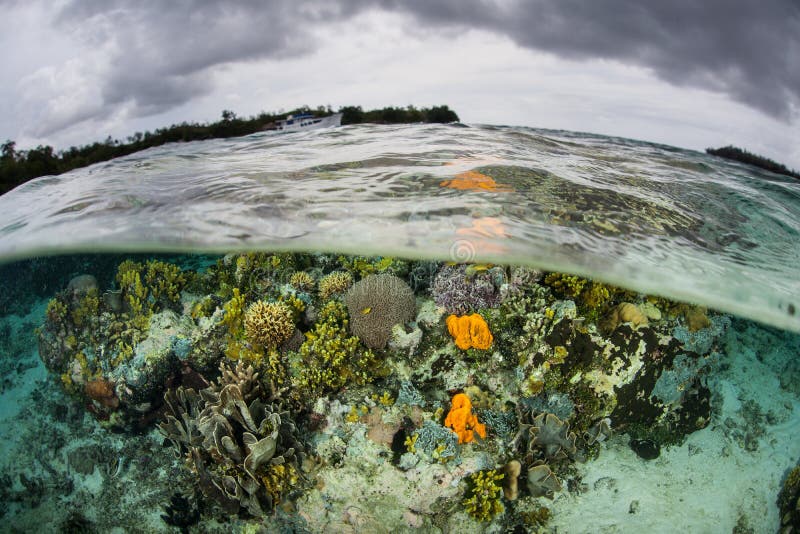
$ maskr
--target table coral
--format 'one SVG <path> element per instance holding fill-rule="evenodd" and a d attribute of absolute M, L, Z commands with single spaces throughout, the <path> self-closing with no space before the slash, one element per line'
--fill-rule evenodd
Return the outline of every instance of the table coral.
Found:
<path fill-rule="evenodd" d="M 478 314 L 472 314 L 459 317 L 455 315 L 449 315 L 446 321 L 449 332 L 453 337 L 457 346 L 464 350 L 471 348 L 485 350 L 491 347 L 493 340 L 493 336 L 485 320 Z"/>
<path fill-rule="evenodd" d="M 472 405 L 470 399 L 464 393 L 459 393 L 454 396 L 451 402 L 451 408 L 445 420 L 445 426 L 454 431 L 458 436 L 458 440 L 459 444 L 472 442 L 476 433 L 482 438 L 486 438 L 486 432 L 485 425 L 478 422 L 477 417 L 472 411 Z"/>

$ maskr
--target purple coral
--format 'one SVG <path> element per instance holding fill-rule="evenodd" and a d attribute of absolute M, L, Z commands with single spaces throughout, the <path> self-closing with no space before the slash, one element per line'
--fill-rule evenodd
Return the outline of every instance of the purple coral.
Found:
<path fill-rule="evenodd" d="M 434 279 L 431 289 L 432 295 L 436 304 L 445 308 L 448 313 L 462 315 L 483 308 L 496 307 L 500 302 L 500 295 L 499 288 L 494 284 L 492 275 L 488 270 L 471 274 L 467 274 L 467 265 L 444 265 L 439 271 Z"/>

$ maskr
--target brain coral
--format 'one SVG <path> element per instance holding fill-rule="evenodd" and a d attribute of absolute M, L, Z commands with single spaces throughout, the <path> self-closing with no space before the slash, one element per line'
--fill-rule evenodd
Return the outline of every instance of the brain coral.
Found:
<path fill-rule="evenodd" d="M 295 329 L 291 310 L 285 303 L 275 302 L 257 301 L 250 306 L 245 313 L 244 321 L 246 337 L 251 342 L 266 348 L 274 348 L 286 341 L 291 337 Z"/>
<path fill-rule="evenodd" d="M 415 314 L 415 298 L 412 289 L 402 280 L 396 276 L 385 274 L 379 274 L 366 277 L 351 287 L 344 298 L 350 317 L 351 332 L 362 340 L 367 347 L 376 349 L 385 347 L 391 334 L 392 327 L 396 324 L 402 324 L 414 318 Z"/>

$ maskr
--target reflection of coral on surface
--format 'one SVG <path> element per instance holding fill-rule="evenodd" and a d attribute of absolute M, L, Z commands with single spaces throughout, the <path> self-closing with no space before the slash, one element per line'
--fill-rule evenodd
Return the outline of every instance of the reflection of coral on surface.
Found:
<path fill-rule="evenodd" d="M 505 192 L 512 192 L 513 189 L 503 186 L 499 186 L 492 178 L 474 170 L 470 170 L 456 175 L 453 179 L 442 181 L 439 186 L 460 190 L 482 191 Z"/>
<path fill-rule="evenodd" d="M 456 229 L 456 235 L 461 239 L 469 239 L 476 251 L 485 254 L 489 253 L 494 254 L 499 254 L 508 251 L 505 247 L 495 241 L 503 239 L 508 237 L 505 226 L 499 218 L 495 217 L 479 217 L 472 220 L 471 226 Z"/>
<path fill-rule="evenodd" d="M 459 444 L 468 443 L 474 440 L 474 434 L 476 433 L 482 438 L 486 438 L 486 432 L 485 425 L 478 422 L 476 415 L 472 413 L 472 406 L 469 397 L 463 393 L 459 393 L 454 396 L 451 403 L 451 408 L 445 420 L 445 426 L 455 432 L 458 436 L 458 440 Z"/>
<path fill-rule="evenodd" d="M 464 350 L 471 348 L 485 350 L 491 347 L 493 341 L 493 337 L 485 320 L 477 313 L 472 314 L 459 317 L 455 315 L 450 315 L 446 320 L 447 327 L 449 332 L 453 337 L 457 346 Z"/>

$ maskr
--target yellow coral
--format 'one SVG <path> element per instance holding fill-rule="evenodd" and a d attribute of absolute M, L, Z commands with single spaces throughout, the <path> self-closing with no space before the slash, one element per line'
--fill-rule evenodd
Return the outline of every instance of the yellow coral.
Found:
<path fill-rule="evenodd" d="M 474 436 L 476 433 L 482 438 L 486 438 L 486 432 L 485 425 L 478 422 L 476 415 L 472 413 L 472 405 L 468 396 L 462 393 L 458 393 L 452 398 L 450 411 L 445 419 L 444 426 L 454 431 L 458 436 L 458 443 L 468 443 L 474 440 Z"/>
<path fill-rule="evenodd" d="M 461 316 L 451 315 L 447 317 L 446 322 L 449 332 L 454 339 L 457 346 L 463 350 L 474 348 L 484 350 L 490 348 L 493 342 L 493 337 L 488 325 L 481 315 L 475 313 L 471 315 Z"/>
<path fill-rule="evenodd" d="M 341 293 L 347 290 L 353 283 L 353 277 L 349 272 L 343 271 L 337 271 L 324 276 L 319 282 L 319 293 L 322 300 L 326 300 L 335 294 Z"/>
<path fill-rule="evenodd" d="M 252 343 L 265 348 L 273 348 L 279 346 L 291 337 L 295 328 L 292 311 L 285 303 L 276 302 L 257 301 L 248 308 L 244 317 L 244 324 L 247 339 Z"/>
<path fill-rule="evenodd" d="M 494 470 L 481 471 L 472 475 L 469 479 L 470 488 L 467 493 L 468 497 L 462 502 L 470 516 L 479 521 L 490 521 L 497 515 L 503 512 L 504 508 L 500 501 L 502 491 L 502 487 L 499 482 L 504 478 L 504 475 Z"/>
<path fill-rule="evenodd" d="M 293 274 L 290 279 L 290 284 L 296 289 L 303 291 L 312 291 L 315 285 L 315 281 L 313 277 L 309 274 L 303 271 L 300 271 Z"/>

